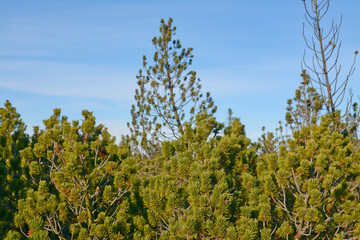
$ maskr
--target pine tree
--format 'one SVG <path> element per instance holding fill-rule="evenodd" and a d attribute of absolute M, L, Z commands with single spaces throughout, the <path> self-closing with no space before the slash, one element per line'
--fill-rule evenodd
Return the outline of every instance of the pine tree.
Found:
<path fill-rule="evenodd" d="M 26 197 L 18 201 L 18 211 L 15 217 L 15 222 L 21 234 L 32 239 L 85 239 L 89 238 L 114 239 L 126 237 L 130 238 L 134 231 L 131 216 L 131 203 L 136 200 L 130 193 L 138 181 L 136 177 L 137 166 L 134 159 L 130 157 L 127 147 L 119 147 L 114 143 L 115 138 L 111 136 L 103 125 L 96 125 L 95 118 L 87 109 L 82 112 L 83 118 L 82 122 L 76 121 L 70 123 L 66 117 L 60 117 L 60 109 L 54 109 L 54 113 L 48 120 L 44 120 L 45 129 L 35 132 L 33 144 L 20 152 L 23 168 L 27 175 L 27 180 L 33 184 L 26 192 Z M 11 239 L 13 232 L 10 232 L 7 239 Z"/>
<path fill-rule="evenodd" d="M 26 182 L 21 178 L 22 172 L 20 156 L 20 151 L 28 146 L 29 140 L 28 135 L 25 134 L 26 127 L 16 110 L 7 99 L 3 108 L 0 108 L 0 217 L 0 235 L 4 236 L 7 231 L 15 228 L 13 220 L 13 216 L 17 209 L 17 202 L 23 195 Z"/>
<path fill-rule="evenodd" d="M 285 238 L 299 238 L 304 237 L 309 238 L 332 239 L 343 236 L 347 239 L 356 239 L 360 234 L 358 230 L 360 222 L 358 217 L 360 213 L 359 194 L 359 180 L 360 168 L 358 148 L 354 148 L 350 137 L 337 132 L 337 126 L 341 125 L 339 112 L 335 117 L 331 114 L 323 116 L 320 123 L 302 127 L 293 133 L 293 137 L 288 140 L 288 147 L 282 146 L 278 154 L 265 154 L 258 163 L 258 176 L 261 183 L 261 187 L 268 199 L 267 205 L 271 216 L 272 228 L 270 229 L 275 236 Z"/>
<path fill-rule="evenodd" d="M 200 80 L 197 76 L 195 71 L 189 69 L 193 61 L 192 48 L 183 48 L 179 40 L 174 39 L 176 32 L 176 27 L 173 26 L 173 20 L 170 18 L 166 24 L 162 18 L 160 28 L 160 36 L 154 37 L 152 41 L 155 48 L 155 52 L 153 58 L 153 65 L 149 64 L 146 56 L 143 57 L 143 68 L 139 70 L 138 81 L 138 88 L 135 92 L 136 105 L 133 105 L 131 110 L 132 120 L 131 124 L 128 123 L 134 143 L 137 146 L 148 156 L 152 156 L 154 152 L 159 146 L 159 141 L 164 140 L 177 138 L 185 134 L 184 123 L 187 122 L 193 123 L 196 114 L 206 109 L 213 113 L 217 110 L 208 92 L 204 98 L 200 91 L 201 89 Z"/>
<path fill-rule="evenodd" d="M 160 156 L 163 160 L 162 168 L 157 175 L 151 176 L 142 193 L 145 205 L 148 212 L 149 225 L 153 228 L 153 238 L 157 237 L 161 239 L 237 239 L 241 237 L 248 239 L 255 239 L 258 233 L 257 220 L 248 214 L 244 214 L 240 209 L 246 202 L 247 197 L 246 190 L 251 191 L 251 185 L 241 184 L 244 179 L 250 178 L 255 172 L 256 149 L 250 147 L 250 140 L 245 137 L 244 126 L 235 118 L 224 136 L 214 136 L 219 126 L 223 127 L 223 124 L 218 123 L 215 118 L 200 114 L 196 116 L 196 123 L 193 129 L 189 124 L 185 124 L 185 135 L 176 140 L 169 142 L 163 142 Z"/>

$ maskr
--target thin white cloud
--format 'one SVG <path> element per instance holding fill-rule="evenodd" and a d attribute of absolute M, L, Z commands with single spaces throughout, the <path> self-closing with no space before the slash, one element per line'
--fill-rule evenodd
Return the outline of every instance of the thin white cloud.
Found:
<path fill-rule="evenodd" d="M 15 61 L 17 60 L 8 61 L 0 60 L 0 87 L 16 90 L 40 94 L 59 96 L 69 96 L 95 98 L 106 99 L 132 100 L 133 94 L 136 87 L 136 70 L 129 68 L 122 68 L 115 66 L 93 65 L 49 62 L 35 61 Z"/>

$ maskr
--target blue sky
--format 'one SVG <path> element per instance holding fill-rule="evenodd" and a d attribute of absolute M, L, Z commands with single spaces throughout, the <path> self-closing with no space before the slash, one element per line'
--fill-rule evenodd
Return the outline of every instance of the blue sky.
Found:
<path fill-rule="evenodd" d="M 177 28 L 177 36 L 185 47 L 193 47 L 194 61 L 193 68 L 201 79 L 204 92 L 210 91 L 218 107 L 217 117 L 221 121 L 225 121 L 228 108 L 232 108 L 235 117 L 239 117 L 246 126 L 247 135 L 254 140 L 261 135 L 261 126 L 266 126 L 269 131 L 275 129 L 279 120 L 284 120 L 287 99 L 291 98 L 300 81 L 301 63 L 305 45 L 302 35 L 302 24 L 305 20 L 302 0 L 260 0 L 254 1 L 236 0 L 210 1 L 212 0 L 152 1 L 139 0 L 129 1 L 62 0 L 40 1 L 0 0 L 0 103 L 9 99 L 21 115 L 31 133 L 34 125 L 42 125 L 42 121 L 50 116 L 53 108 L 58 107 L 71 119 L 81 119 L 81 109 L 93 111 L 99 123 L 104 123 L 114 135 L 128 134 L 126 123 L 131 120 L 130 111 L 136 86 L 136 76 L 142 63 L 142 55 L 152 57 L 154 50 L 151 39 L 158 34 L 160 19 L 172 17 Z M 360 13 L 360 0 L 333 0 L 328 16 L 328 21 L 333 17 L 338 21 L 343 14 L 343 24 L 341 28 L 342 49 L 340 58 L 345 73 L 352 62 L 354 50 L 360 50 Z M 360 61 L 355 65 L 358 69 L 351 78 L 351 86 L 356 95 L 360 95 Z"/>

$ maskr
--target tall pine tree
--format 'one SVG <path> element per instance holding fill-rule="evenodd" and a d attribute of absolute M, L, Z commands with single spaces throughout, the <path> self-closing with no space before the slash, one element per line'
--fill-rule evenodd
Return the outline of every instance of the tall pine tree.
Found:
<path fill-rule="evenodd" d="M 159 141 L 164 140 L 177 138 L 185 134 L 184 123 L 187 122 L 193 123 L 195 115 L 200 112 L 209 109 L 212 114 L 217 110 L 208 92 L 204 97 L 200 91 L 201 89 L 200 80 L 197 76 L 195 71 L 189 69 L 193 61 L 192 48 L 183 48 L 179 40 L 174 38 L 177 29 L 173 25 L 173 20 L 170 18 L 167 23 L 162 18 L 160 28 L 160 36 L 154 37 L 152 41 L 155 48 L 152 64 L 149 64 L 146 56 L 143 57 L 143 68 L 139 70 L 138 81 L 138 87 L 135 92 L 135 96 L 136 104 L 132 106 L 131 112 L 132 118 L 132 122 L 128 124 L 131 131 L 132 140 L 142 153 L 149 157 L 159 148 Z"/>

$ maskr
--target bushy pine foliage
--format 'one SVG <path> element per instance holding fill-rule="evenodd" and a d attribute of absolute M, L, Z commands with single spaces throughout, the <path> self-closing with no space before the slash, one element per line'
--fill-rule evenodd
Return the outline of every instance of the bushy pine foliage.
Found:
<path fill-rule="evenodd" d="M 136 203 L 135 195 L 130 190 L 134 188 L 138 181 L 135 177 L 137 166 L 134 159 L 130 157 L 128 150 L 114 143 L 115 138 L 111 137 L 103 125 L 96 125 L 94 115 L 86 110 L 82 112 L 83 118 L 81 122 L 77 121 L 69 122 L 66 117 L 60 117 L 60 109 L 54 109 L 54 113 L 48 120 L 44 120 L 45 129 L 35 132 L 32 144 L 20 152 L 23 171 L 27 181 L 31 182 L 31 186 L 26 190 L 26 197 L 18 201 L 18 211 L 15 217 L 15 224 L 23 235 L 31 239 L 69 239 L 108 238 L 115 239 L 130 236 L 133 226 L 131 218 L 132 214 L 131 205 Z"/>
<path fill-rule="evenodd" d="M 212 116 L 204 112 L 196 116 L 195 126 L 185 123 L 184 135 L 175 140 L 161 142 L 160 152 L 153 158 L 157 174 L 143 174 L 155 171 L 147 169 L 152 165 L 141 166 L 126 141 L 117 145 L 104 126 L 96 123 L 91 112 L 83 111 L 83 120 L 69 122 L 66 117 L 60 117 L 60 109 L 55 109 L 53 115 L 44 122 L 44 130 L 36 127 L 31 142 L 23 132 L 24 126 L 11 104 L 7 102 L 2 110 L 2 123 L 7 123 L 13 131 L 6 131 L 13 141 L 2 146 L 2 160 L 17 158 L 20 186 L 16 185 L 10 174 L 2 184 L 2 191 L 7 191 L 10 196 L 17 196 L 12 203 L 2 196 L 2 204 L 10 204 L 15 208 L 1 218 L 10 220 L 2 228 L 8 239 L 122 239 L 303 239 L 314 238 L 349 239 L 359 237 L 360 191 L 360 177 L 359 150 L 352 136 L 341 132 L 345 124 L 341 120 L 339 113 L 323 115 L 321 121 L 299 127 L 278 150 L 263 152 L 246 137 L 244 127 L 236 117 L 226 128 Z M 5 146 L 17 147 L 18 155 L 4 155 L 9 152 Z M 226 131 L 219 135 L 222 128 Z M 8 165 L 3 165 L 8 172 Z"/>
<path fill-rule="evenodd" d="M 204 113 L 197 116 L 195 128 L 191 128 L 189 124 L 186 125 L 184 136 L 171 142 L 163 142 L 162 147 L 162 153 L 159 157 L 163 162 L 162 169 L 158 175 L 152 176 L 146 184 L 142 193 L 148 214 L 149 223 L 154 229 L 155 234 L 162 239 L 219 239 L 223 238 L 236 239 L 243 235 L 250 239 L 256 237 L 257 221 L 250 216 L 241 218 L 240 206 L 246 202 L 246 190 L 242 185 L 241 181 L 251 176 L 255 168 L 256 150 L 250 147 L 250 140 L 245 137 L 243 127 L 238 119 L 234 120 L 226 135 L 219 137 L 211 136 L 220 124 L 213 118 Z"/>
<path fill-rule="evenodd" d="M 336 116 L 327 115 L 322 117 L 320 124 L 314 124 L 310 126 L 304 126 L 293 134 L 293 137 L 288 140 L 288 147 L 282 146 L 279 153 L 266 154 L 262 156 L 258 163 L 257 170 L 259 185 L 268 201 L 266 203 L 268 209 L 267 218 L 271 217 L 271 221 L 265 223 L 276 237 L 297 238 L 314 238 L 327 239 L 339 238 L 350 239 L 359 235 L 359 223 L 360 206 L 358 193 L 359 177 L 359 149 L 355 148 L 350 138 L 335 130 L 335 126 L 340 125 L 338 113 Z"/>
<path fill-rule="evenodd" d="M 23 172 L 21 165 L 20 151 L 29 145 L 29 138 L 25 133 L 26 127 L 16 110 L 9 101 L 6 101 L 3 108 L 0 108 L 0 217 L 0 235 L 5 235 L 7 230 L 14 228 L 13 216 L 17 209 L 17 201 L 23 196 L 26 183 L 22 177 Z"/>

